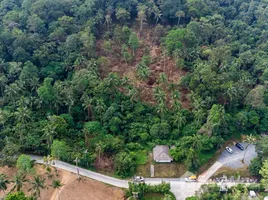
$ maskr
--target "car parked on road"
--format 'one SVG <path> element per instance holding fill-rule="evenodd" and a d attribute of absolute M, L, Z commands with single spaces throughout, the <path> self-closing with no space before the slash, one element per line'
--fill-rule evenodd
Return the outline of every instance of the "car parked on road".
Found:
<path fill-rule="evenodd" d="M 226 149 L 231 155 L 233 152 L 233 150 L 229 147 L 227 145 Z"/>
<path fill-rule="evenodd" d="M 144 177 L 140 176 L 133 176 L 132 180 L 133 178 L 133 182 L 144 182 Z"/>
<path fill-rule="evenodd" d="M 186 182 L 196 182 L 197 181 L 197 177 L 195 175 L 191 175 L 193 176 L 190 176 L 186 178 L 185 179 Z"/>
<path fill-rule="evenodd" d="M 243 145 L 239 143 L 236 143 L 235 146 L 241 150 L 243 151 L 244 149 Z"/>

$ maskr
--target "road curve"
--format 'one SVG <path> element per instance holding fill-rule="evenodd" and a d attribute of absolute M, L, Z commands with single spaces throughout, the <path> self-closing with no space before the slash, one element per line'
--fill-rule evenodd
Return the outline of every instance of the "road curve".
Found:
<path fill-rule="evenodd" d="M 186 199 L 186 198 L 194 195 L 196 191 L 198 191 L 202 184 L 210 183 L 206 181 L 202 182 L 185 182 L 184 179 L 180 178 L 145 178 L 145 182 L 146 184 L 150 184 L 152 185 L 161 183 L 162 181 L 169 182 L 171 187 L 171 191 L 175 196 L 177 200 L 182 200 Z M 111 185 L 122 188 L 128 188 L 128 182 L 131 180 L 125 180 L 119 179 L 98 173 L 82 168 L 60 161 L 56 161 L 54 165 L 52 165 L 52 166 L 68 171 L 75 173 L 79 170 L 80 175 Z M 36 161 L 36 163 L 43 164 L 45 164 L 43 160 L 43 157 L 34 155 L 28 155 L 32 158 L 31 159 Z M 236 183 L 225 183 L 228 187 L 232 186 Z M 220 184 L 222 183 L 217 183 Z"/>
<path fill-rule="evenodd" d="M 152 185 L 161 183 L 162 181 L 169 182 L 171 186 L 171 191 L 175 196 L 177 200 L 183 200 L 190 196 L 194 195 L 195 191 L 197 191 L 203 183 L 194 182 L 190 183 L 186 183 L 183 178 L 146 178 L 145 181 L 146 184 L 150 184 Z M 123 180 L 108 176 L 98 173 L 82 168 L 60 161 L 56 161 L 54 166 L 60 169 L 61 169 L 75 173 L 79 170 L 80 175 L 111 185 L 122 188 L 128 188 L 128 182 L 131 180 Z M 43 164 L 44 164 L 43 157 L 34 155 L 30 155 L 31 159 L 36 161 L 36 163 Z"/>

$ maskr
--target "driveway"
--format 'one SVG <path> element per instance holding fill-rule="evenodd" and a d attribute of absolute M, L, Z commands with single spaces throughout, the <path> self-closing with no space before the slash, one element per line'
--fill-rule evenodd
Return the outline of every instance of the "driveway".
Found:
<path fill-rule="evenodd" d="M 204 183 L 208 181 L 213 175 L 215 173 L 222 167 L 225 166 L 229 167 L 233 169 L 241 168 L 242 167 L 247 166 L 251 163 L 249 162 L 256 157 L 257 157 L 257 154 L 255 150 L 255 145 L 249 145 L 247 149 L 247 150 L 242 151 L 239 149 L 234 145 L 232 146 L 228 146 L 232 148 L 233 152 L 233 154 L 231 154 L 225 150 L 222 152 L 218 159 L 209 169 L 204 172 L 198 177 L 198 181 Z M 247 146 L 247 143 L 240 142 L 242 143 L 239 144 L 242 144 L 244 148 Z M 242 163 L 242 159 L 243 159 L 245 153 L 246 153 L 244 161 L 244 163 Z"/>
<path fill-rule="evenodd" d="M 225 166 L 235 169 L 243 167 L 249 165 L 251 160 L 258 156 L 255 150 L 255 145 L 249 145 L 247 149 L 243 151 L 238 148 L 234 145 L 232 146 L 228 146 L 232 148 L 233 152 L 233 154 L 231 154 L 225 150 L 225 151 L 222 152 L 218 159 L 218 163 L 219 162 Z M 245 148 L 247 145 L 247 143 L 245 143 L 241 142 L 242 146 Z M 244 163 L 241 162 L 243 158 L 245 153 L 246 153 L 244 161 Z"/>

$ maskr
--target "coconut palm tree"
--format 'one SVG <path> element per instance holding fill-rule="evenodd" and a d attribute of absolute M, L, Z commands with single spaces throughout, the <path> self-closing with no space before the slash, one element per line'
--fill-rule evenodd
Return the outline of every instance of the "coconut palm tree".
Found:
<path fill-rule="evenodd" d="M 186 122 L 186 117 L 181 113 L 183 112 L 178 111 L 176 115 L 174 117 L 174 124 L 176 124 L 179 130 Z"/>
<path fill-rule="evenodd" d="M 2 72 L 0 75 L 0 88 L 1 96 L 3 96 L 5 88 L 8 82 L 8 80 L 4 74 Z"/>
<path fill-rule="evenodd" d="M 47 187 L 45 185 L 45 179 L 37 175 L 36 175 L 32 181 L 30 181 L 31 185 L 31 188 L 28 190 L 33 192 L 33 196 L 36 198 L 39 198 L 40 196 L 41 189 L 47 189 Z"/>
<path fill-rule="evenodd" d="M 4 192 L 5 194 L 5 190 L 7 189 L 7 186 L 10 182 L 7 178 L 5 174 L 0 174 L 0 190 Z"/>
<path fill-rule="evenodd" d="M 60 200 L 60 195 L 59 190 L 62 189 L 60 188 L 64 186 L 64 184 L 62 184 L 60 180 L 53 180 L 53 181 L 51 186 L 55 189 L 57 190 L 58 198 Z"/>
<path fill-rule="evenodd" d="M 110 26 L 112 22 L 111 16 L 112 15 L 109 14 L 105 15 L 105 22 L 107 26 L 108 32 L 110 31 Z"/>
<path fill-rule="evenodd" d="M 20 191 L 21 189 L 25 184 L 26 181 L 27 183 L 26 175 L 19 173 L 17 173 L 14 177 L 13 181 L 12 181 L 14 184 L 13 188 L 10 190 L 13 191 L 16 189 L 16 191 Z"/>
<path fill-rule="evenodd" d="M 155 20 L 156 20 L 156 25 L 162 18 L 162 11 L 156 6 L 153 7 L 153 12 Z"/>
<path fill-rule="evenodd" d="M 43 130 L 44 131 L 44 135 L 43 136 L 46 140 L 49 151 L 51 148 L 52 143 L 55 135 L 57 134 L 56 130 L 56 126 L 51 125 L 53 124 L 49 124 L 45 126 Z"/>
<path fill-rule="evenodd" d="M 102 142 L 98 142 L 96 145 L 95 150 L 98 155 L 98 159 L 100 162 L 100 157 L 104 150 L 104 144 Z"/>
<path fill-rule="evenodd" d="M 139 4 L 137 8 L 138 10 L 138 19 L 140 22 L 140 28 L 139 32 L 141 33 L 141 32 L 143 28 L 143 24 L 146 20 L 147 14 L 147 7 L 145 5 L 141 4 L 140 5 Z"/>
<path fill-rule="evenodd" d="M 24 107 L 20 106 L 19 108 L 18 106 L 16 113 L 15 111 L 15 115 L 16 117 L 18 122 L 22 123 L 24 125 L 26 125 L 24 124 L 32 118 L 30 117 L 31 113 L 30 110 L 26 107 Z"/>
<path fill-rule="evenodd" d="M 181 10 L 179 11 L 177 11 L 175 15 L 178 19 L 177 25 L 179 25 L 180 21 L 181 18 L 184 17 L 185 17 L 185 13 Z"/>
<path fill-rule="evenodd" d="M 243 141 L 247 143 L 247 144 L 245 148 L 244 155 L 242 161 L 243 164 L 244 162 L 245 156 L 247 152 L 248 148 L 252 143 L 253 145 L 256 140 L 256 138 L 251 134 L 247 136 L 246 135 L 246 140 Z"/>

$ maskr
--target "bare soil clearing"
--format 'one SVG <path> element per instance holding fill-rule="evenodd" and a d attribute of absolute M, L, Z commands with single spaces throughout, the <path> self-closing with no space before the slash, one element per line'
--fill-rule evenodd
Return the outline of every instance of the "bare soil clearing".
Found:
<path fill-rule="evenodd" d="M 118 73 L 122 77 L 126 76 L 139 92 L 139 96 L 143 101 L 151 104 L 155 104 L 156 102 L 153 96 L 153 89 L 159 85 L 159 73 L 165 73 L 167 77 L 169 84 L 174 84 L 178 86 L 182 77 L 188 72 L 180 68 L 176 65 L 173 59 L 164 52 L 162 46 L 154 44 L 152 39 L 153 31 L 153 27 L 146 27 L 141 35 L 138 34 L 140 42 L 140 46 L 135 53 L 133 62 L 127 63 L 122 59 L 121 52 L 121 45 L 113 43 L 112 46 L 112 53 L 108 54 L 103 51 L 104 47 L 104 41 L 102 40 L 97 41 L 97 52 L 99 56 L 105 56 L 108 62 L 102 66 L 100 70 L 103 78 L 107 76 L 110 72 L 114 72 Z M 136 75 L 136 66 L 141 60 L 146 51 L 148 51 L 151 57 L 152 61 L 148 67 L 150 68 L 150 77 L 146 80 L 143 81 L 138 79 Z M 188 91 L 181 89 L 181 103 L 184 108 L 189 108 L 189 104 Z M 170 94 L 168 90 L 164 90 L 167 96 L 167 105 L 170 105 Z"/>
<path fill-rule="evenodd" d="M 52 169 L 53 176 L 52 180 L 47 177 L 46 171 L 42 165 L 36 165 L 35 167 L 37 174 L 46 179 L 45 185 L 49 188 L 41 191 L 41 200 L 58 200 L 60 194 L 60 199 L 69 200 L 112 200 L 123 200 L 125 194 L 124 190 L 116 187 L 110 186 L 100 182 L 83 177 L 79 182 L 77 179 L 77 175 L 73 173 L 63 170 L 59 170 L 59 176 L 56 176 L 54 170 Z M 0 173 L 5 173 L 10 181 L 13 177 L 16 174 L 17 170 L 16 168 L 4 167 L 0 167 Z M 64 184 L 62 188 L 58 191 L 53 189 L 50 185 L 52 184 L 53 179 L 59 180 Z M 28 191 L 30 187 L 30 183 L 26 183 L 22 189 L 27 195 L 31 195 Z M 7 194 L 11 189 L 13 185 L 11 182 L 8 186 L 6 193 Z M 0 192 L 0 198 L 4 198 L 4 193 Z M 32 179 L 32 176 L 29 176 L 28 179 Z"/>

